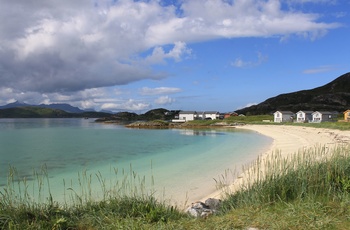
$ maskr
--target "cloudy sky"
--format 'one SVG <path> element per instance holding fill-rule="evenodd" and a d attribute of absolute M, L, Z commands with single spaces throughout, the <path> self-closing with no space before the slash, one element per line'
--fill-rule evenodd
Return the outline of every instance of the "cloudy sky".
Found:
<path fill-rule="evenodd" d="M 340 0 L 137 0 L 0 0 L 0 106 L 17 100 L 31 104 L 66 103 L 85 109 L 144 112 L 156 108 L 191 110 L 214 110 L 226 112 L 261 102 L 268 98 L 279 94 L 318 87 L 349 71 L 350 67 L 350 2 Z"/>

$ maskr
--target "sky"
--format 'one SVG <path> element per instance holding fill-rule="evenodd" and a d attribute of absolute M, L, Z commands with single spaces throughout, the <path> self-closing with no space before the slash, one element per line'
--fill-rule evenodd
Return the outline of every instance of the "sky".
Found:
<path fill-rule="evenodd" d="M 280 94 L 319 87 L 348 72 L 350 68 L 350 2 L 343 0 L 140 0 L 9 0 L 0 0 L 0 106 L 17 101 L 33 104 L 69 103 L 82 109 L 106 110 L 114 112 L 123 111 L 142 113 L 152 109 L 161 108 L 172 110 L 185 110 L 229 112 L 255 104 Z"/>

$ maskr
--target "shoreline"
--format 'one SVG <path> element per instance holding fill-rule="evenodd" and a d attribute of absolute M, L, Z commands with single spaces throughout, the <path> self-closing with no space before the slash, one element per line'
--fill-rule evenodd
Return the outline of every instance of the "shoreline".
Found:
<path fill-rule="evenodd" d="M 277 151 L 281 152 L 282 157 L 286 157 L 298 153 L 298 152 L 319 146 L 323 146 L 327 148 L 332 148 L 341 144 L 350 144 L 350 131 L 344 131 L 340 130 L 308 127 L 300 126 L 278 125 L 245 125 L 236 127 L 238 129 L 249 130 L 271 138 L 273 139 L 272 143 L 266 152 L 258 156 L 264 159 L 268 158 L 272 154 Z M 243 171 L 234 181 L 234 182 L 226 187 L 209 194 L 201 199 L 203 201 L 210 198 L 221 199 L 228 193 L 232 193 L 238 190 L 247 179 Z"/>

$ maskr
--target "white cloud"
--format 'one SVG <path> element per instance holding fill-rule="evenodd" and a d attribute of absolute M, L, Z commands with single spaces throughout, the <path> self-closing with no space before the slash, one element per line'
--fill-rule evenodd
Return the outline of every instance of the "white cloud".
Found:
<path fill-rule="evenodd" d="M 257 60 L 255 61 L 245 61 L 240 58 L 236 58 L 235 61 L 231 62 L 231 66 L 238 67 L 236 68 L 249 67 L 253 67 L 258 66 L 267 61 L 268 57 L 264 55 L 259 52 L 257 54 Z"/>
<path fill-rule="evenodd" d="M 149 64 L 164 63 L 165 63 L 165 59 L 173 59 L 178 62 L 181 61 L 183 56 L 185 57 L 191 55 L 192 51 L 191 49 L 187 48 L 186 44 L 183 42 L 175 42 L 174 45 L 173 49 L 168 52 L 165 52 L 163 48 L 158 46 L 154 48 L 152 54 L 146 57 L 145 61 Z"/>
<path fill-rule="evenodd" d="M 171 94 L 181 92 L 181 90 L 180 88 L 168 87 L 160 87 L 154 88 L 144 87 L 140 90 L 140 94 L 143 95 L 152 95 L 167 94 Z"/>
<path fill-rule="evenodd" d="M 319 3 L 329 4 L 333 4 L 337 3 L 338 0 L 288 0 L 288 2 L 296 4 L 312 3 L 320 4 Z"/>
<path fill-rule="evenodd" d="M 175 103 L 175 99 L 171 98 L 168 96 L 162 96 L 158 98 L 155 101 L 156 104 L 161 105 L 169 105 L 173 103 L 174 101 Z"/>
<path fill-rule="evenodd" d="M 323 35 L 327 30 L 339 27 L 339 24 L 333 23 L 317 22 L 320 16 L 282 8 L 280 2 L 275 0 L 265 1 L 261 0 L 249 1 L 200 0 L 182 1 L 180 7 L 182 12 L 181 17 L 177 15 L 176 7 L 169 5 L 163 7 L 160 1 L 134 1 L 130 0 L 116 1 L 65 1 L 56 2 L 52 1 L 0 1 L 0 55 L 1 71 L 0 80 L 4 87 L 15 88 L 23 91 L 50 92 L 62 92 L 77 91 L 86 89 L 127 84 L 144 79 L 160 79 L 167 76 L 152 70 L 151 64 L 162 63 L 170 59 L 181 61 L 185 55 L 190 55 L 191 51 L 186 44 L 193 42 L 221 38 L 284 36 L 291 34 L 301 34 L 313 38 Z M 143 59 L 141 53 L 153 49 L 153 54 Z M 166 53 L 163 45 L 174 44 L 172 49 Z"/>
<path fill-rule="evenodd" d="M 225 39 L 245 37 L 268 37 L 273 36 L 284 38 L 294 35 L 304 36 L 308 39 L 316 39 L 330 30 L 341 26 L 341 24 L 322 21 L 322 15 L 306 13 L 288 6 L 282 5 L 281 1 L 273 0 L 238 0 L 234 1 L 220 0 L 189 0 L 179 1 L 176 7 L 169 4 L 165 6 L 162 1 L 156 0 L 143 1 L 123 0 L 116 1 L 104 0 L 87 1 L 83 0 L 63 0 L 59 1 L 29 0 L 24 1 L 14 0 L 8 1 L 0 0 L 0 103 L 4 104 L 14 100 L 20 100 L 35 104 L 42 103 L 68 102 L 83 108 L 99 108 L 104 107 L 139 110 L 148 107 L 151 103 L 130 99 L 134 95 L 128 95 L 127 99 L 123 98 L 125 91 L 110 88 L 146 79 L 159 80 L 168 76 L 167 72 L 158 72 L 153 66 L 157 64 L 166 64 L 170 61 L 180 62 L 193 55 L 190 45 L 194 43 L 216 39 Z M 160 87 L 158 88 L 145 88 L 138 92 L 142 95 L 164 95 L 181 92 L 179 88 Z M 259 53 L 257 60 L 253 61 L 237 58 L 231 65 L 238 67 L 250 67 L 258 65 L 267 60 Z M 289 0 L 290 5 L 309 2 L 318 3 L 335 2 L 323 0 Z M 173 100 L 164 96 L 157 102 Z M 120 101 L 112 101 L 116 96 L 120 97 Z M 144 54 L 151 52 L 148 56 Z"/>
<path fill-rule="evenodd" d="M 132 99 L 119 103 L 106 103 L 102 104 L 101 109 L 106 110 L 110 110 L 114 111 L 118 110 L 137 111 L 142 111 L 150 108 L 150 104 L 149 103 L 139 102 Z"/>
<path fill-rule="evenodd" d="M 309 69 L 304 70 L 303 73 L 306 74 L 315 74 L 324 72 L 328 72 L 334 69 L 334 67 L 332 66 L 320 66 L 320 67 Z"/>
<path fill-rule="evenodd" d="M 230 64 L 232 65 L 232 66 L 240 68 L 241 67 L 243 67 L 248 64 L 245 62 L 240 58 L 236 58 L 236 60 Z"/>
<path fill-rule="evenodd" d="M 236 110 L 238 110 L 248 107 L 259 104 L 255 102 L 251 102 L 253 103 L 248 103 L 245 105 L 237 108 Z"/>
<path fill-rule="evenodd" d="M 343 18 L 347 16 L 349 14 L 346 12 L 337 12 L 333 14 L 336 18 Z"/>

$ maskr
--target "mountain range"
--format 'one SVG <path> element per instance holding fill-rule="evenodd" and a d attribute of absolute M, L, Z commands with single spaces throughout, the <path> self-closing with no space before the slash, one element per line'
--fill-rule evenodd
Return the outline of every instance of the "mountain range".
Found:
<path fill-rule="evenodd" d="M 0 109 L 4 109 L 22 107 L 34 107 L 43 108 L 56 109 L 64 111 L 70 113 L 81 113 L 86 112 L 86 110 L 82 110 L 77 107 L 72 106 L 68 104 L 62 103 L 47 104 L 33 105 L 22 102 L 16 101 L 3 106 L 0 106 Z"/>
<path fill-rule="evenodd" d="M 276 111 L 288 111 L 297 112 L 301 110 L 312 111 L 334 111 L 341 112 L 350 109 L 350 72 L 340 76 L 334 80 L 327 84 L 310 90 L 303 90 L 295 92 L 283 94 L 270 98 L 261 103 L 235 111 L 239 114 L 251 115 L 270 114 Z"/>
<path fill-rule="evenodd" d="M 173 119 L 175 114 L 180 111 L 170 111 L 162 108 L 150 110 L 144 114 L 139 114 L 128 112 L 121 112 L 115 113 L 103 111 L 97 112 L 88 110 L 88 111 L 79 109 L 78 107 L 74 107 L 68 104 L 48 104 L 32 105 L 22 102 L 17 101 L 0 107 L 0 118 L 82 118 L 80 117 L 89 118 L 99 118 L 95 121 L 100 122 L 127 122 L 139 120 L 147 120 L 145 121 L 161 119 L 162 120 L 169 120 Z"/>
<path fill-rule="evenodd" d="M 68 104 L 61 103 L 53 104 L 48 104 L 32 105 L 22 102 L 17 101 L 0 107 L 0 118 L 83 118 L 81 117 L 88 118 L 98 118 L 111 116 L 112 112 L 98 112 L 90 110 L 82 110 L 77 107 L 72 106 Z"/>

